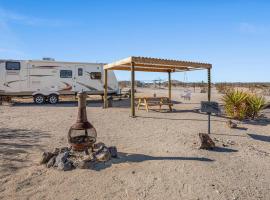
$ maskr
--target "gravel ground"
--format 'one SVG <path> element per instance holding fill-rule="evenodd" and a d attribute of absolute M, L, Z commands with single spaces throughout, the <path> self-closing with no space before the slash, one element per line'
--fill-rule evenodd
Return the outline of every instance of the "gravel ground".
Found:
<path fill-rule="evenodd" d="M 56 147 L 67 146 L 67 131 L 76 119 L 77 111 L 76 103 L 72 102 L 61 103 L 57 105 L 49 105 L 37 106 L 31 103 L 17 103 L 13 106 L 0 106 L 0 199 L 63 199 L 67 200 L 106 199 L 110 200 L 127 199 L 153 199 L 157 200 L 170 199 L 211 199 L 215 200 L 244 199 L 270 199 L 270 141 L 269 120 L 241 123 L 241 129 L 229 129 L 226 125 L 227 118 L 212 116 L 212 137 L 218 147 L 214 151 L 199 150 L 199 140 L 198 133 L 207 131 L 207 115 L 195 111 L 200 107 L 200 100 L 206 100 L 207 94 L 193 93 L 191 101 L 187 101 L 180 98 L 180 91 L 175 89 L 173 93 L 173 99 L 177 101 L 174 106 L 175 112 L 161 112 L 152 111 L 148 113 L 144 110 L 137 111 L 138 118 L 129 118 L 129 103 L 125 100 L 114 102 L 114 108 L 101 109 L 102 103 L 89 100 L 87 110 L 88 118 L 97 130 L 99 140 L 110 146 L 113 145 L 117 146 L 119 153 L 119 159 L 114 159 L 112 165 L 96 170 L 78 169 L 66 172 L 46 168 L 38 164 L 43 150 L 52 150 Z M 138 95 L 153 95 L 162 96 L 167 94 L 167 90 L 140 89 Z M 213 100 L 219 100 L 220 96 L 213 91 Z M 266 109 L 265 114 L 270 118 L 270 111 Z"/>

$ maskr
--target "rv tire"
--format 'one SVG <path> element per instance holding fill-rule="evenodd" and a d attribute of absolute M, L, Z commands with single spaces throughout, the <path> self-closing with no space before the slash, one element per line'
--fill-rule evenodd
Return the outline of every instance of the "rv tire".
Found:
<path fill-rule="evenodd" d="M 49 94 L 48 101 L 50 104 L 54 104 L 58 103 L 59 99 L 59 96 L 55 94 L 51 94 L 50 96 Z"/>
<path fill-rule="evenodd" d="M 43 104 L 45 101 L 45 97 L 43 95 L 39 94 L 38 94 L 34 96 L 34 102 L 37 104 Z"/>

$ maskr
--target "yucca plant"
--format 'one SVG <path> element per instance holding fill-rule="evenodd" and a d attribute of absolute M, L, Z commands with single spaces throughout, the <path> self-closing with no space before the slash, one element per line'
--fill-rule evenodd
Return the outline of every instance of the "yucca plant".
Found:
<path fill-rule="evenodd" d="M 247 108 L 248 106 L 247 113 L 247 117 L 249 117 L 253 119 L 258 117 L 259 113 L 262 109 L 266 102 L 264 97 L 255 95 L 256 94 L 250 94 L 247 99 Z"/>
<path fill-rule="evenodd" d="M 242 120 L 246 118 L 249 118 L 254 119 L 258 117 L 260 112 L 264 106 L 266 101 L 264 97 L 256 95 L 257 94 L 251 94 L 246 92 L 235 90 L 229 90 L 223 97 L 223 101 L 225 105 L 225 111 L 227 115 L 228 116 L 235 119 Z"/>
<path fill-rule="evenodd" d="M 228 116 L 235 119 L 241 120 L 245 118 L 246 116 L 247 109 L 246 100 L 248 98 L 248 94 L 242 91 L 236 90 L 230 90 L 226 92 L 226 93 L 223 97 L 223 99 L 222 99 L 225 105 L 225 111 Z"/>

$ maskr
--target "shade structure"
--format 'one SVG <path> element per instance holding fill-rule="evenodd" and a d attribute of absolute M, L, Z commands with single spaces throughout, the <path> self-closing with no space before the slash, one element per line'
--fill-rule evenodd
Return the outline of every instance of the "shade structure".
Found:
<path fill-rule="evenodd" d="M 208 63 L 194 62 L 178 60 L 144 57 L 132 56 L 127 58 L 111 63 L 104 65 L 105 82 L 104 85 L 104 108 L 108 108 L 107 101 L 107 70 L 122 70 L 131 71 L 131 116 L 135 118 L 135 104 L 134 99 L 135 91 L 134 86 L 135 88 L 135 71 L 154 72 L 168 72 L 169 86 L 169 91 L 168 95 L 170 100 L 171 96 L 171 72 L 181 72 L 197 70 L 208 70 L 208 99 L 210 102 L 211 96 L 211 76 L 210 72 L 212 67 L 212 65 Z"/>
<path fill-rule="evenodd" d="M 137 71 L 159 72 L 175 72 L 188 71 L 206 69 L 211 69 L 212 65 L 208 63 L 193 62 L 177 60 L 165 59 L 156 58 L 144 57 L 136 57 L 132 56 L 115 62 L 104 65 L 104 69 L 117 70 L 131 70 L 132 63 L 135 65 L 134 70 Z"/>

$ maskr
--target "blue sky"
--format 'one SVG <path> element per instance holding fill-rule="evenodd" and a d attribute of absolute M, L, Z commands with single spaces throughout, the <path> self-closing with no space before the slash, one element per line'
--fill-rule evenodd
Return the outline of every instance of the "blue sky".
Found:
<path fill-rule="evenodd" d="M 147 56 L 213 63 L 213 73 L 212 77 L 214 82 L 225 81 L 259 81 L 264 82 L 269 81 L 270 67 L 270 1 L 232 0 L 220 1 L 210 0 L 199 1 L 191 0 L 187 1 L 161 0 L 99 0 L 95 1 L 77 0 L 0 0 L 0 58 L 25 59 L 39 59 L 43 57 L 52 57 L 57 60 L 95 62 L 110 62 L 133 55 L 138 56 Z M 166 79 L 168 74 L 156 73 L 135 73 L 138 80 Z M 206 81 L 206 71 L 201 71 L 187 73 L 188 81 Z M 116 71 L 119 80 L 130 80 L 129 72 Z M 184 80 L 184 73 L 175 73 L 172 79 Z"/>

